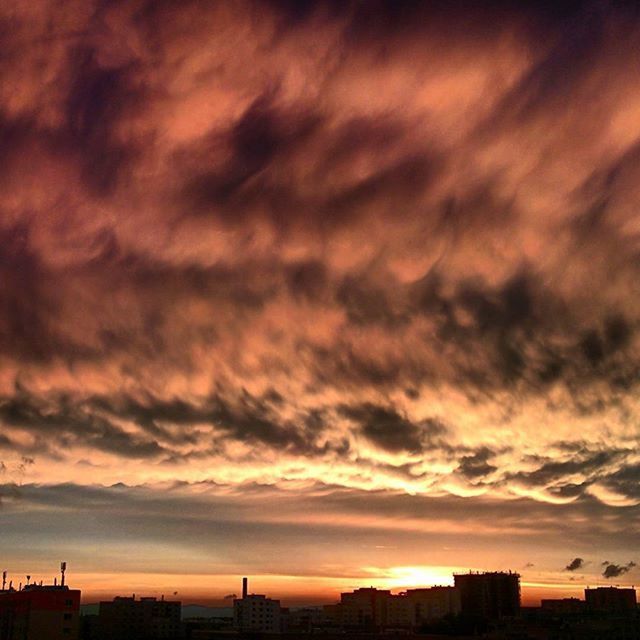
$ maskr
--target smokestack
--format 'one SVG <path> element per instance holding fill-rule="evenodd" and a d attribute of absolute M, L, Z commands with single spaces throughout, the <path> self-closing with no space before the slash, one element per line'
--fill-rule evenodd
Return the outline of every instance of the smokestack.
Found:
<path fill-rule="evenodd" d="M 7 572 L 5 569 L 2 574 L 2 589 L 3 591 L 5 590 L 6 582 Z"/>
<path fill-rule="evenodd" d="M 61 572 L 61 582 L 60 584 L 63 588 L 65 585 L 65 575 L 66 569 L 67 567 L 66 562 L 61 562 L 60 568 Z"/>
<path fill-rule="evenodd" d="M 244 599 L 247 597 L 248 593 L 248 579 L 247 577 L 243 577 L 242 586 L 242 598 Z"/>

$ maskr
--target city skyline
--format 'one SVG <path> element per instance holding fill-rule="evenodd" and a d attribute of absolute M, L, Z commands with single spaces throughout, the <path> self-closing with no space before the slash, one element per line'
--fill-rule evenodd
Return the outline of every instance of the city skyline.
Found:
<path fill-rule="evenodd" d="M 0 7 L 0 561 L 14 575 L 33 575 L 58 557 L 68 560 L 85 599 L 132 593 L 174 593 L 193 602 L 212 602 L 232 593 L 235 576 L 252 574 L 257 588 L 289 602 L 325 602 L 354 584 L 398 588 L 444 583 L 455 570 L 514 570 L 522 575 L 524 602 L 579 593 L 586 585 L 640 584 L 640 260 L 640 6 L 612 1 L 533 2 L 418 0 L 15 0 Z"/>
<path fill-rule="evenodd" d="M 184 575 L 192 584 L 183 591 L 172 590 L 181 576 L 163 576 L 156 582 L 136 582 L 136 578 L 117 574 L 106 574 L 100 577 L 104 580 L 102 589 L 86 589 L 92 583 L 84 581 L 82 574 L 76 576 L 70 588 L 82 591 L 82 605 L 95 604 L 103 600 L 110 600 L 116 597 L 151 597 L 184 600 L 184 606 L 197 605 L 226 608 L 232 607 L 234 599 L 256 594 L 265 594 L 282 602 L 284 606 L 315 606 L 331 604 L 345 591 L 368 589 L 388 590 L 395 594 L 402 594 L 408 590 L 453 587 L 455 575 L 477 575 L 499 573 L 517 576 L 520 586 L 522 607 L 539 607 L 542 599 L 579 598 L 585 590 L 606 587 L 622 588 L 631 587 L 635 589 L 635 584 L 601 579 L 591 583 L 575 583 L 569 591 L 561 584 L 536 584 L 521 581 L 521 572 L 511 569 L 486 569 L 452 568 L 447 576 L 444 571 L 437 579 L 434 572 L 431 583 L 427 577 L 428 572 L 406 571 L 403 577 L 397 576 L 391 578 L 372 575 L 355 582 L 350 578 L 336 579 L 329 589 L 315 591 L 308 586 L 309 578 L 292 576 L 251 576 L 251 588 L 245 592 L 244 577 L 241 588 L 240 576 Z M 19 590 L 27 586 L 50 585 L 62 584 L 59 577 L 48 574 L 13 574 L 5 569 L 3 587 L 7 589 Z"/>

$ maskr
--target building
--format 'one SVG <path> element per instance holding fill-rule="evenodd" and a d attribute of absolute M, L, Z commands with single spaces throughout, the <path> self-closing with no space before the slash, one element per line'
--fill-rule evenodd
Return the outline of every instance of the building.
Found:
<path fill-rule="evenodd" d="M 436 620 L 448 615 L 458 615 L 461 611 L 461 600 L 460 591 L 455 587 L 439 586 L 435 586 L 430 588 L 412 589 L 406 591 L 406 598 L 410 604 L 411 618 L 411 624 L 414 629 L 422 624 Z"/>
<path fill-rule="evenodd" d="M 325 614 L 330 626 L 353 630 L 374 631 L 385 629 L 416 629 L 426 622 L 438 619 L 450 614 L 458 614 L 460 610 L 460 593 L 453 587 L 436 587 L 420 589 L 412 589 L 393 596 L 389 590 L 380 590 L 372 587 L 358 589 L 352 592 L 341 594 L 341 601 L 334 605 L 329 605 L 324 608 Z"/>
<path fill-rule="evenodd" d="M 390 590 L 381 590 L 372 587 L 368 588 L 361 588 L 354 591 L 341 594 L 342 618 L 342 628 L 354 628 L 370 630 L 385 628 L 387 623 L 389 601 L 392 597 Z"/>
<path fill-rule="evenodd" d="M 282 617 L 286 618 L 286 622 L 283 626 L 283 631 L 289 632 L 310 633 L 315 629 L 321 628 L 324 624 L 325 620 L 322 607 L 305 607 L 290 610 L 282 609 Z"/>
<path fill-rule="evenodd" d="M 378 630 L 387 626 L 389 604 L 393 597 L 389 590 L 381 590 L 371 587 L 369 588 L 361 588 L 351 592 L 342 593 L 340 602 L 334 605 L 328 605 L 324 607 L 325 619 L 329 626 L 345 629 L 354 629 L 370 631 Z"/>
<path fill-rule="evenodd" d="M 238 630 L 244 632 L 249 631 L 253 632 L 280 633 L 282 626 L 282 611 L 279 600 L 270 599 L 263 595 L 248 593 L 248 579 L 243 577 L 243 589 L 242 598 L 234 599 L 234 627 Z"/>
<path fill-rule="evenodd" d="M 0 592 L 0 640 L 73 640 L 77 640 L 79 635 L 80 590 L 70 589 L 64 583 L 64 571 L 67 567 L 63 564 L 62 580 L 58 586 L 56 579 L 53 585 L 27 584 L 24 588 L 14 589 L 12 584 L 6 589 L 5 575 L 3 575 L 3 588 Z"/>
<path fill-rule="evenodd" d="M 123 638 L 151 640 L 173 640 L 182 637 L 181 608 L 181 601 L 169 601 L 152 597 L 144 597 L 136 600 L 135 595 L 131 597 L 117 597 L 110 601 L 100 602 L 97 624 L 101 640 L 122 640 Z"/>
<path fill-rule="evenodd" d="M 387 605 L 386 627 L 390 629 L 411 629 L 414 625 L 414 613 L 412 605 L 405 592 L 397 595 L 392 595 L 388 598 Z"/>
<path fill-rule="evenodd" d="M 461 611 L 463 615 L 479 617 L 488 620 L 493 620 L 518 615 L 520 608 L 520 578 L 519 574 L 508 572 L 486 572 L 482 573 L 454 574 L 454 583 L 460 594 Z"/>
<path fill-rule="evenodd" d="M 541 609 L 543 613 L 560 616 L 569 615 L 575 615 L 584 613 L 585 609 L 585 602 L 577 598 L 564 598 L 560 599 L 541 599 Z"/>
<path fill-rule="evenodd" d="M 629 613 L 637 611 L 636 593 L 634 588 L 599 587 L 585 589 L 585 599 L 587 610 L 596 613 Z"/>

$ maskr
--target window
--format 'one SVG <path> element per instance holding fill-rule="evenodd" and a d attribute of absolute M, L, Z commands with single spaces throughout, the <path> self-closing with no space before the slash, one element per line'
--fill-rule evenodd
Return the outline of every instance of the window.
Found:
<path fill-rule="evenodd" d="M 72 614 L 70 613 L 64 613 L 63 618 L 65 620 L 71 620 L 72 618 Z"/>

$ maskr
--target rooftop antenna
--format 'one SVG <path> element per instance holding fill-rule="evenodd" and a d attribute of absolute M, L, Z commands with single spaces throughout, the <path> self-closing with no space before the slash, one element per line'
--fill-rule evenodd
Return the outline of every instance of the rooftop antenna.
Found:
<path fill-rule="evenodd" d="M 64 587 L 65 585 L 65 574 L 67 566 L 66 562 L 61 562 L 60 568 L 61 574 L 61 586 Z"/>
<path fill-rule="evenodd" d="M 26 576 L 27 581 L 26 583 L 27 587 L 29 585 L 31 576 L 29 575 Z"/>
<path fill-rule="evenodd" d="M 2 589 L 4 592 L 6 584 L 7 571 L 5 569 L 2 574 Z"/>

